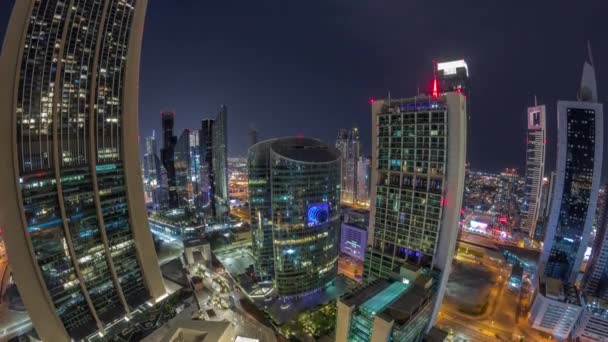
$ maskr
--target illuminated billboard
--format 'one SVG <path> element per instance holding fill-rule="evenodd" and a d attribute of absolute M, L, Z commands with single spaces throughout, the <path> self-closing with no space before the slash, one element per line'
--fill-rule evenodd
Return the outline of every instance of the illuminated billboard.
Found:
<path fill-rule="evenodd" d="M 322 203 L 309 204 L 306 213 L 306 220 L 308 227 L 314 227 L 326 223 L 329 219 L 329 209 L 330 211 L 329 205 L 326 201 Z"/>
<path fill-rule="evenodd" d="M 470 223 L 470 227 L 476 229 L 487 229 L 488 225 L 487 223 L 483 222 L 482 222 L 471 220 Z"/>
<path fill-rule="evenodd" d="M 544 121 L 545 119 L 545 106 L 537 106 L 528 108 L 528 130 L 540 130 L 544 129 L 545 125 Z"/>

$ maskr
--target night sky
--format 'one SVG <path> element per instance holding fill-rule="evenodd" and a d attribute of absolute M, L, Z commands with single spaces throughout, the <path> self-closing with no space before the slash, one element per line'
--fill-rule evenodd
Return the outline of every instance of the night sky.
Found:
<path fill-rule="evenodd" d="M 229 107 L 229 155 L 245 156 L 250 127 L 259 129 L 261 138 L 301 134 L 322 139 L 333 144 L 339 127 L 360 126 L 364 152 L 369 153 L 371 133 L 369 97 L 382 98 L 390 91 L 393 98 L 414 96 L 418 89 L 427 90 L 432 78 L 432 60 L 439 58 L 464 58 L 469 62 L 471 115 L 468 159 L 473 169 L 497 171 L 505 167 L 524 168 L 526 107 L 533 104 L 533 94 L 547 106 L 549 137 L 547 168 L 554 169 L 556 118 L 556 99 L 575 100 L 586 51 L 586 39 L 592 42 L 601 102 L 608 103 L 608 70 L 608 5 L 605 0 L 486 1 L 474 0 L 446 1 L 364 0 L 254 1 L 150 0 L 144 36 L 140 91 L 140 128 L 142 137 L 160 128 L 160 112 L 163 108 L 176 110 L 176 128 L 198 128 L 201 118 L 214 117 L 221 103 Z M 4 33 L 13 0 L 2 0 L 0 4 L 0 37 Z"/>

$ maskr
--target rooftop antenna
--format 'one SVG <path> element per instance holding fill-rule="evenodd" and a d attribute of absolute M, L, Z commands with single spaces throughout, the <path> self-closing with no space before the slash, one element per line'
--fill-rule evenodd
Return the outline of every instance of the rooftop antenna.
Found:
<path fill-rule="evenodd" d="M 391 101 L 391 94 L 389 89 L 388 94 L 388 102 L 390 105 Z"/>
<path fill-rule="evenodd" d="M 534 96 L 534 105 L 535 107 L 538 106 L 536 93 Z"/>

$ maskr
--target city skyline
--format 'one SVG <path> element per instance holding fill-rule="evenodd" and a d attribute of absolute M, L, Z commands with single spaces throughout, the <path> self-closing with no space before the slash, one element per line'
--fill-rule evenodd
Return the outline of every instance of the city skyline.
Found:
<path fill-rule="evenodd" d="M 396 95 L 415 93 L 417 87 L 424 91 L 430 83 L 433 58 L 466 58 L 470 68 L 472 82 L 469 160 L 473 169 L 500 170 L 506 167 L 516 167 L 523 173 L 525 162 L 525 123 L 521 119 L 537 94 L 539 102 L 547 104 L 548 141 L 556 138 L 556 101 L 560 98 L 573 98 L 587 39 L 592 42 L 598 67 L 598 80 L 607 79 L 603 63 L 608 57 L 608 49 L 602 39 L 601 1 L 592 1 L 584 6 L 572 6 L 565 1 L 554 2 L 546 16 L 543 4 L 528 4 L 525 11 L 516 10 L 512 4 L 482 5 L 471 6 L 450 3 L 426 4 L 355 4 L 314 2 L 280 11 L 268 11 L 274 4 L 204 4 L 193 0 L 178 4 L 156 2 L 149 5 L 142 60 L 140 109 L 141 139 L 155 129 L 160 133 L 159 112 L 170 108 L 176 111 L 176 131 L 198 127 L 201 119 L 215 116 L 216 108 L 223 104 L 230 106 L 233 125 L 229 128 L 229 156 L 246 156 L 247 132 L 251 126 L 259 130 L 260 140 L 271 137 L 302 134 L 328 141 L 333 140 L 342 120 L 346 118 L 361 129 L 363 154 L 369 155 L 371 131 L 366 115 L 369 97 L 384 98 L 389 91 Z M 420 37 L 411 34 L 420 23 L 394 25 L 382 17 L 396 18 L 397 13 L 414 13 L 423 11 L 437 13 L 437 20 L 423 25 L 426 32 Z M 0 36 L 4 33 L 13 0 L 0 3 Z M 554 168 L 556 150 L 548 147 L 546 164 L 548 173 Z M 273 119 L 288 112 L 293 123 L 285 132 L 283 123 Z M 319 27 L 312 29 L 306 25 L 306 14 L 318 18 Z M 407 44 L 416 44 L 421 53 L 412 55 L 407 53 Z M 377 53 L 385 45 L 397 45 L 391 54 Z M 458 16 L 459 30 L 451 30 L 451 15 Z M 488 18 L 476 25 L 472 24 L 483 13 L 489 13 Z M 373 20 L 379 22 L 368 32 L 360 32 Z M 532 22 L 536 24 L 512 27 L 515 22 Z M 606 94 L 600 92 L 599 102 L 607 102 Z M 476 30 L 482 24 L 489 25 L 489 30 Z M 170 30 L 160 22 L 172 22 Z M 568 18 L 572 25 L 559 25 Z M 235 25 L 220 25 L 228 19 Z"/>
<path fill-rule="evenodd" d="M 420 342 L 425 341 L 608 341 L 608 185 L 603 104 L 607 98 L 601 71 L 608 54 L 600 32 L 607 32 L 598 0 L 574 8 L 562 0 L 549 5 L 477 4 L 446 1 L 424 4 L 383 1 L 354 3 L 338 0 L 278 4 L 268 3 L 150 2 L 146 0 L 8 0 L 0 5 L 0 112 L 7 121 L 0 129 L 0 268 L 0 340 L 65 341 L 178 341 L 201 338 L 219 342 L 250 341 Z"/>

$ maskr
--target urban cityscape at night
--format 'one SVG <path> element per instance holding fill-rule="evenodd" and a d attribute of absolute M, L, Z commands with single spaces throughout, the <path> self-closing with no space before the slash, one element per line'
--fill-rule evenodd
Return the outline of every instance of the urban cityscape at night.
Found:
<path fill-rule="evenodd" d="M 608 342 L 608 183 L 603 131 L 608 129 L 603 110 L 608 55 L 606 5 L 602 0 L 573 3 L 561 0 L 522 4 L 486 2 L 326 1 L 292 2 L 100 0 L 7 0 L 0 3 L 0 114 L 4 119 L 0 139 L 0 341 L 21 342 L 284 342 L 392 342 L 541 341 Z"/>

